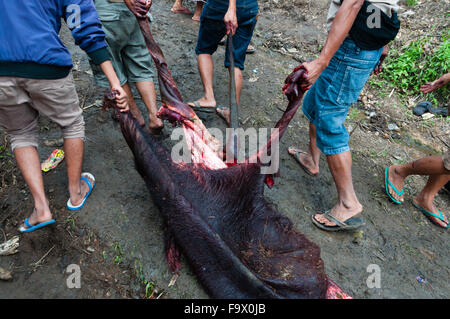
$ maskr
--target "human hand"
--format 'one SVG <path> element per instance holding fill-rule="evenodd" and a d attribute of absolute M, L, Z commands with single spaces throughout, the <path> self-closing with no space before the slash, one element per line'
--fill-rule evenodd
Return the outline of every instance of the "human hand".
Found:
<path fill-rule="evenodd" d="M 434 91 L 444 86 L 448 83 L 450 82 L 450 73 L 448 73 L 442 76 L 438 79 L 433 82 L 425 84 L 420 87 L 420 91 L 423 93 L 429 93 Z"/>
<path fill-rule="evenodd" d="M 328 63 L 326 63 L 321 59 L 319 58 L 312 61 L 301 64 L 306 70 L 307 74 L 307 76 L 304 82 L 301 86 L 304 89 L 309 89 L 315 82 L 321 74 L 324 69 L 326 68 Z"/>
<path fill-rule="evenodd" d="M 374 70 L 374 74 L 377 75 L 382 72 L 382 64 L 384 60 L 388 54 L 389 50 L 387 45 L 385 46 L 384 46 L 379 62 L 375 68 Z"/>
<path fill-rule="evenodd" d="M 304 82 L 308 75 L 306 70 L 303 65 L 299 65 L 289 74 L 285 80 L 285 83 L 282 89 L 283 93 L 287 96 L 288 100 L 290 101 L 294 100 L 299 97 L 299 92 L 304 92 L 310 88 L 308 87 L 301 87 L 302 83 Z"/>
<path fill-rule="evenodd" d="M 231 31 L 233 36 L 234 35 L 238 26 L 236 11 L 234 10 L 229 9 L 226 13 L 224 19 L 225 25 L 227 30 L 226 34 L 228 35 Z"/>
<path fill-rule="evenodd" d="M 120 112 L 128 112 L 129 110 L 128 97 L 126 93 L 120 85 L 114 85 L 112 86 L 111 87 L 111 91 L 114 92 L 115 96 L 116 104 L 120 109 Z"/>
<path fill-rule="evenodd" d="M 125 0 L 125 3 L 129 9 L 136 17 L 141 18 L 146 18 L 146 16 L 152 4 L 152 0 Z"/>

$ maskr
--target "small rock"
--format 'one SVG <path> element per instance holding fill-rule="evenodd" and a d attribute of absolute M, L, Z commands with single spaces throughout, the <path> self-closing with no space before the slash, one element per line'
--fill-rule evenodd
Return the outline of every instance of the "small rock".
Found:
<path fill-rule="evenodd" d="M 387 128 L 389 129 L 387 130 L 394 131 L 400 131 L 400 129 L 397 124 L 393 123 L 389 123 L 391 124 L 388 124 Z"/>
<path fill-rule="evenodd" d="M 89 247 L 86 248 L 87 251 L 91 252 L 95 252 L 95 249 L 89 246 Z"/>
<path fill-rule="evenodd" d="M 359 230 L 353 233 L 353 238 L 352 242 L 356 244 L 360 244 L 361 240 L 362 242 L 363 236 L 363 231 L 361 230 Z"/>
<path fill-rule="evenodd" d="M 0 267 L 0 280 L 2 280 L 7 281 L 12 279 L 12 275 L 11 271 L 9 271 Z"/>
<path fill-rule="evenodd" d="M 425 120 L 433 118 L 435 115 L 432 113 L 425 113 L 420 117 Z"/>

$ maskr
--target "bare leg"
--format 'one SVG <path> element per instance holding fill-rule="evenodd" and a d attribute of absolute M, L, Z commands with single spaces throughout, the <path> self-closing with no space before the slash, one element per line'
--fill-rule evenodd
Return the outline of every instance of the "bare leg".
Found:
<path fill-rule="evenodd" d="M 128 97 L 129 105 L 131 114 L 133 115 L 138 122 L 141 127 L 145 126 L 145 121 L 137 105 L 136 104 L 132 94 L 131 89 L 128 83 L 125 83 L 122 87 L 126 93 Z"/>
<path fill-rule="evenodd" d="M 80 179 L 81 175 L 82 165 L 84 150 L 84 142 L 79 138 L 71 138 L 67 139 L 64 139 L 64 145 L 65 157 L 67 168 L 68 179 L 70 199 L 72 205 L 76 206 L 80 204 L 85 196 L 89 190 L 89 186 L 85 182 Z M 92 185 L 94 181 L 90 180 Z"/>
<path fill-rule="evenodd" d="M 191 13 L 190 10 L 183 6 L 182 1 L 183 0 L 175 0 L 175 1 L 171 9 L 171 12 L 176 13 L 184 13 L 189 14 Z"/>
<path fill-rule="evenodd" d="M 242 72 L 239 68 L 235 67 L 235 81 L 236 99 L 238 106 L 240 102 L 240 97 L 242 89 L 243 83 L 243 79 Z M 231 113 L 229 108 L 225 108 L 221 109 L 217 108 L 216 110 L 221 116 L 225 118 L 226 122 L 230 125 L 230 117 Z"/>
<path fill-rule="evenodd" d="M 327 155 L 327 161 L 335 182 L 338 194 L 338 202 L 331 210 L 330 214 L 334 217 L 343 222 L 348 219 L 362 212 L 363 207 L 358 200 L 353 186 L 351 170 L 352 164 L 352 160 L 350 151 L 333 155 Z M 335 223 L 328 221 L 325 217 L 320 214 L 316 214 L 314 219 L 328 226 L 332 226 L 336 225 Z"/>
<path fill-rule="evenodd" d="M 436 195 L 439 191 L 450 179 L 450 174 L 443 175 L 430 175 L 426 185 L 418 195 L 413 199 L 415 203 L 426 210 L 435 214 L 439 216 L 440 215 L 436 207 L 433 202 Z M 442 213 L 444 221 L 432 216 L 426 216 L 429 218 L 435 223 L 442 227 L 447 227 L 448 221 L 446 214 Z"/>
<path fill-rule="evenodd" d="M 434 214 L 439 215 L 439 213 L 433 202 L 435 197 L 438 192 L 450 179 L 450 171 L 446 170 L 443 163 L 442 156 L 428 156 L 409 163 L 401 165 L 394 165 L 389 168 L 389 179 L 394 186 L 399 190 L 403 188 L 405 179 L 411 175 L 429 175 L 429 177 L 426 185 L 422 190 L 413 200 L 417 205 Z M 426 216 L 433 222 L 444 228 L 447 226 L 448 220 L 444 214 L 444 221 L 432 216 Z M 392 190 L 390 190 L 391 195 L 398 200 L 403 200 L 403 196 L 399 196 Z"/>
<path fill-rule="evenodd" d="M 52 215 L 49 206 L 48 201 L 45 194 L 42 174 L 41 170 L 40 161 L 36 148 L 32 146 L 15 148 L 14 152 L 16 160 L 27 185 L 28 185 L 34 201 L 34 208 L 33 212 L 29 218 L 29 223 L 33 225 L 47 221 L 52 219 Z"/>
<path fill-rule="evenodd" d="M 211 54 L 199 54 L 197 58 L 199 71 L 204 91 L 204 96 L 197 101 L 201 107 L 210 107 L 214 108 L 216 105 L 216 101 L 214 96 L 213 85 L 213 80 L 214 66 Z M 189 105 L 194 106 L 191 102 Z"/>
<path fill-rule="evenodd" d="M 163 124 L 162 120 L 157 117 L 157 113 L 156 94 L 154 83 L 151 81 L 143 81 L 138 83 L 137 81 L 136 86 L 147 108 L 149 116 L 149 130 L 158 130 L 163 128 Z"/>
<path fill-rule="evenodd" d="M 192 20 L 196 21 L 200 21 L 200 19 L 204 3 L 201 1 L 197 1 L 196 6 L 196 8 L 194 14 L 192 18 Z"/>
<path fill-rule="evenodd" d="M 389 180 L 395 187 L 399 191 L 403 188 L 405 179 L 410 175 L 431 175 L 446 174 L 450 174 L 449 170 L 446 170 L 443 164 L 442 156 L 427 156 L 406 164 L 400 165 L 394 165 L 389 168 L 389 172 L 388 176 Z M 390 188 L 390 194 L 396 199 L 403 202 L 403 196 L 400 196 Z"/>

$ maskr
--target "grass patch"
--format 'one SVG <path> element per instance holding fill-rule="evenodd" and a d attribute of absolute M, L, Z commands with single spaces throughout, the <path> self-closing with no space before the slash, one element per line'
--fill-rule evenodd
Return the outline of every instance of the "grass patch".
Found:
<path fill-rule="evenodd" d="M 429 82 L 433 82 L 444 74 L 449 72 L 450 64 L 450 31 L 446 30 L 438 36 L 425 35 L 399 48 L 395 48 L 391 49 L 385 62 L 384 69 L 379 78 L 370 81 L 371 86 L 378 89 L 388 86 L 397 88 L 400 97 L 414 96 L 420 93 L 420 86 Z M 449 87 L 444 87 L 427 95 L 427 99 L 431 100 L 436 105 L 442 103 L 446 103 L 450 92 Z"/>

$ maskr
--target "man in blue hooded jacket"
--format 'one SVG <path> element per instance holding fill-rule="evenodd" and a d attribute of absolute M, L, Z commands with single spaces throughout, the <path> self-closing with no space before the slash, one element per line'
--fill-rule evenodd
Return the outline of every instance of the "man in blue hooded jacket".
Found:
<path fill-rule="evenodd" d="M 111 89 L 117 92 L 117 102 L 124 112 L 128 110 L 127 95 L 123 90 L 111 64 L 106 48 L 105 36 L 92 1 L 78 0 L 17 0 L 11 1 L 1 0 L 0 5 L 0 125 L 9 136 L 16 160 L 34 199 L 34 210 L 21 227 L 20 232 L 29 232 L 54 222 L 45 193 L 39 157 L 37 151 L 37 128 L 39 114 L 45 115 L 61 127 L 63 137 L 68 176 L 68 185 L 70 197 L 67 203 L 67 208 L 73 210 L 81 209 L 95 185 L 95 177 L 89 173 L 81 173 L 84 147 L 84 121 L 71 73 L 72 61 L 70 54 L 58 36 L 63 18 L 71 31 L 75 41 L 103 71 L 108 79 Z"/>

